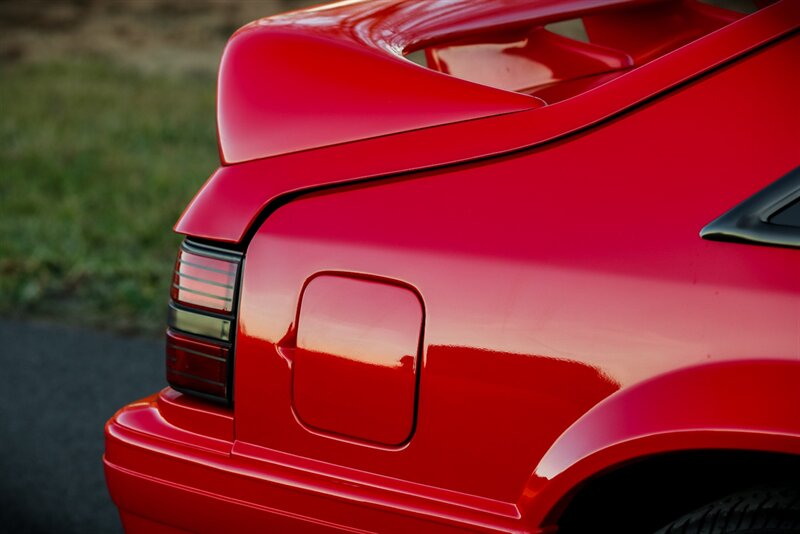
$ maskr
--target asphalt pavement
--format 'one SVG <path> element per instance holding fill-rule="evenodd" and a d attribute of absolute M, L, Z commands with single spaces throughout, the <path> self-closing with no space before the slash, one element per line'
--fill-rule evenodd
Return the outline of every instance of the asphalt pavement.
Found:
<path fill-rule="evenodd" d="M 120 406 L 159 390 L 165 385 L 163 341 L 126 337 L 84 329 L 11 321 L 0 321 L 0 531 L 20 533 L 70 533 L 121 532 L 118 515 L 105 489 L 102 463 L 104 423 Z"/>

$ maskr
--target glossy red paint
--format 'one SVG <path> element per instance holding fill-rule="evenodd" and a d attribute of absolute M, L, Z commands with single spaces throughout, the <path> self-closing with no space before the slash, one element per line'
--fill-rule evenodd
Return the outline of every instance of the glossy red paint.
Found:
<path fill-rule="evenodd" d="M 794 409 L 800 402 L 800 366 L 797 358 L 785 360 L 758 360 L 726 361 L 676 370 L 639 383 L 605 400 L 586 413 L 558 438 L 538 464 L 520 503 L 523 508 L 528 508 L 526 501 L 535 499 L 538 514 L 557 508 L 557 500 L 584 480 L 587 472 L 598 472 L 610 465 L 666 451 L 717 449 L 735 449 L 798 452 L 797 438 L 800 433 L 800 421 Z M 535 523 L 546 522 L 546 515 L 529 517 Z"/>
<path fill-rule="evenodd" d="M 347 143 L 348 137 L 338 137 L 332 142 L 345 143 L 277 157 L 269 144 L 280 130 L 263 131 L 268 122 L 249 120 L 241 125 L 242 133 L 249 141 L 263 139 L 264 149 L 252 152 L 250 158 L 263 158 L 244 164 L 223 166 L 214 173 L 192 201 L 176 225 L 175 232 L 223 242 L 236 243 L 243 241 L 261 213 L 282 201 L 283 197 L 312 187 L 384 177 L 407 172 L 466 162 L 553 142 L 611 119 L 629 109 L 749 52 L 795 29 L 800 18 L 800 4 L 784 0 L 737 22 L 720 29 L 693 43 L 627 72 L 609 84 L 596 87 L 580 96 L 524 113 L 514 113 L 367 139 L 358 143 Z M 329 133 L 344 123 L 361 120 L 361 114 L 335 122 L 335 127 L 328 121 L 318 127 Z M 224 111 L 219 110 L 218 123 L 225 122 Z"/>
<path fill-rule="evenodd" d="M 541 87 L 589 76 L 594 76 L 633 67 L 634 63 L 630 56 L 620 51 L 559 36 L 540 26 L 522 33 L 514 42 L 457 44 L 429 49 L 429 60 L 438 70 L 479 83 L 515 91 L 534 92 Z"/>
<path fill-rule="evenodd" d="M 697 233 L 710 221 L 797 166 L 798 78 L 791 66 L 800 53 L 798 4 L 784 0 L 740 20 L 685 1 L 715 31 L 663 56 L 642 37 L 627 36 L 633 68 L 601 86 L 544 107 L 223 166 L 205 186 L 176 227 L 191 236 L 236 244 L 245 253 L 239 291 L 232 409 L 209 405 L 169 390 L 124 408 L 107 424 L 106 472 L 110 490 L 130 532 L 172 528 L 196 531 L 418 531 L 555 532 L 559 512 L 581 483 L 629 461 L 670 451 L 734 449 L 800 454 L 800 337 L 800 251 L 705 241 Z M 620 19 L 595 11 L 613 2 L 541 2 L 523 17 L 517 2 L 465 2 L 450 13 L 438 3 L 389 2 L 302 12 L 274 22 L 300 33 L 316 19 L 323 34 L 340 26 L 342 39 L 369 56 L 465 39 L 474 28 L 515 28 L 520 17 L 541 24 L 591 10 L 586 29 L 600 39 L 625 39 L 606 29 Z M 294 149 L 254 135 L 235 159 L 266 156 Z M 311 146 L 352 140 L 368 130 L 311 131 Z M 633 2 L 626 16 L 646 18 L 676 5 Z M 659 39 L 668 49 L 696 38 L 671 28 Z M 422 16 L 429 5 L 443 11 L 440 18 Z M 597 61 L 577 70 L 597 73 Z M 233 133 L 222 146 L 239 146 Z M 261 35 L 254 25 L 240 35 Z"/>
<path fill-rule="evenodd" d="M 303 291 L 298 315 L 296 340 L 281 343 L 281 354 L 290 359 L 292 371 L 292 402 L 297 417 L 309 427 L 338 435 L 396 447 L 409 439 L 413 428 L 417 389 L 417 372 L 424 313 L 420 299 L 411 289 L 396 285 L 390 281 L 354 277 L 344 273 L 325 273 L 310 280 Z"/>

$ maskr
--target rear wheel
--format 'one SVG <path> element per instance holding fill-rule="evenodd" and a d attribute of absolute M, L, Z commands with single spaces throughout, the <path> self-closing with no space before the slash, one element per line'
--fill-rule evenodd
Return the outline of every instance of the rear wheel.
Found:
<path fill-rule="evenodd" d="M 731 495 L 725 498 L 707 505 L 678 519 L 657 531 L 658 534 L 779 534 L 800 533 L 800 484 L 756 488 Z"/>

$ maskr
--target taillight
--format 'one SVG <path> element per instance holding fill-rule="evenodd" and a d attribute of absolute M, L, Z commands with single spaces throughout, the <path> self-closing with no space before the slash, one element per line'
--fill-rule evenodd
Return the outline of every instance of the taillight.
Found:
<path fill-rule="evenodd" d="M 171 290 L 166 338 L 166 367 L 168 384 L 180 391 L 230 403 L 232 399 L 233 341 L 235 331 L 237 284 L 242 258 L 241 253 L 184 240 L 176 261 Z"/>

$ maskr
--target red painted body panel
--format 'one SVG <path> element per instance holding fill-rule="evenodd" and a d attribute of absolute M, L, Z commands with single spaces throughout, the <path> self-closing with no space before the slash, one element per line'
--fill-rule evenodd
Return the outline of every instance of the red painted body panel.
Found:
<path fill-rule="evenodd" d="M 797 3 L 780 2 L 583 94 L 537 109 L 223 166 L 201 191 L 176 228 L 197 237 L 238 244 L 245 252 L 239 297 L 233 408 L 213 408 L 169 390 L 121 410 L 107 425 L 106 471 L 110 490 L 131 532 L 164 525 L 194 531 L 274 529 L 279 530 L 553 532 L 554 515 L 583 480 L 635 458 L 676 450 L 739 449 L 800 454 L 800 282 L 799 250 L 704 241 L 697 234 L 707 223 L 798 165 L 799 77 L 791 67 L 800 55 Z M 500 25 L 513 2 L 495 2 L 480 15 Z M 444 17 L 431 36 L 446 27 L 463 39 L 462 23 Z M 423 327 L 413 378 L 405 364 L 418 336 Z M 389 293 L 364 289 L 365 280 L 388 282 Z M 325 278 L 333 284 L 320 294 L 302 292 Z M 546 22 L 555 3 L 542 2 L 535 16 Z M 642 45 L 631 57 L 637 62 L 654 54 Z M 409 422 L 409 386 L 414 381 L 415 406 Z M 565 2 L 562 9 L 585 9 L 590 2 Z M 364 393 L 383 401 L 364 407 Z M 338 395 L 327 410 L 325 394 Z"/>
<path fill-rule="evenodd" d="M 800 365 L 797 357 L 786 360 L 758 360 L 726 361 L 676 370 L 637 384 L 605 400 L 586 413 L 558 438 L 538 464 L 527 486 L 520 506 L 539 514 L 549 512 L 566 493 L 586 479 L 588 473 L 597 473 L 611 465 L 665 451 L 716 449 L 760 450 L 799 453 L 800 420 L 795 409 L 800 403 Z M 544 514 L 528 518 L 535 524 L 546 521 Z"/>
<path fill-rule="evenodd" d="M 800 50 L 797 44 L 785 44 L 589 134 L 526 154 L 304 197 L 279 208 L 263 224 L 248 247 L 242 288 L 238 353 L 263 355 L 236 361 L 237 436 L 239 440 L 389 475 L 514 503 L 527 478 L 551 443 L 586 409 L 614 391 L 679 366 L 697 365 L 715 359 L 797 356 L 798 255 L 794 251 L 725 245 L 700 240 L 697 233 L 709 220 L 794 167 L 797 155 L 792 121 L 785 115 L 793 95 L 762 102 L 758 109 L 730 111 L 743 96 L 757 94 L 766 73 Z M 296 425 L 287 388 L 291 369 L 274 349 L 293 327 L 300 290 L 309 274 L 328 270 L 359 272 L 390 277 L 414 285 L 425 299 L 427 314 L 417 431 L 409 446 L 386 459 L 387 451 L 366 448 L 352 459 L 350 444 L 317 438 Z M 619 149 L 656 123 L 669 151 L 660 143 L 639 144 L 635 152 Z M 742 121 L 763 126 L 743 137 L 736 125 Z M 702 101 L 704 121 L 692 121 Z M 734 86 L 739 92 L 724 99 L 725 88 Z M 536 413 L 529 432 L 521 422 Z M 750 279 L 757 264 L 759 278 Z M 717 105 L 707 104 L 712 93 Z"/>
<path fill-rule="evenodd" d="M 617 50 L 569 39 L 550 32 L 543 27 L 538 27 L 512 42 L 490 43 L 468 43 L 440 47 L 429 51 L 432 60 L 440 71 L 480 83 L 516 91 L 531 91 L 535 88 L 569 80 L 618 71 L 633 67 L 633 61 L 630 56 Z M 542 60 L 542 56 L 547 59 L 547 64 Z"/>
<path fill-rule="evenodd" d="M 292 402 L 297 417 L 310 428 L 385 445 L 399 445 L 410 438 L 414 422 L 418 361 L 424 313 L 420 298 L 411 290 L 383 280 L 355 278 L 345 273 L 325 273 L 310 280 L 303 291 L 297 322 L 296 343 L 283 343 L 281 354 L 290 360 L 292 371 Z"/>

